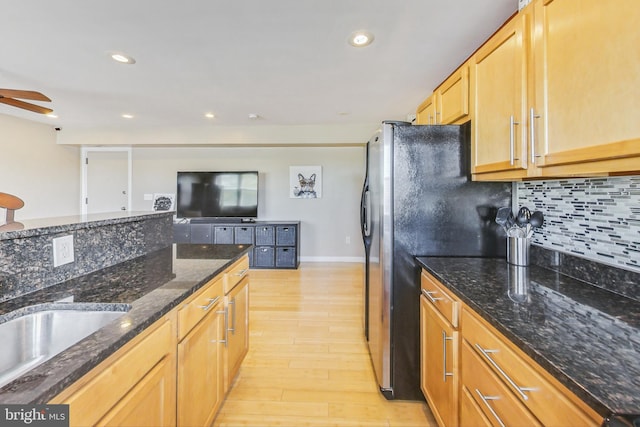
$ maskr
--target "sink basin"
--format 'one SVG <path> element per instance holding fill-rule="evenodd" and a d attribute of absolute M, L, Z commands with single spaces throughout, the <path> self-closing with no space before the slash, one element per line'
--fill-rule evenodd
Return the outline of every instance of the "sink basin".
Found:
<path fill-rule="evenodd" d="M 0 387 L 10 382 L 98 330 L 126 313 L 125 311 L 106 311 L 63 309 L 50 309 L 29 313 L 0 324 L 0 333 L 3 343 L 0 353 Z"/>

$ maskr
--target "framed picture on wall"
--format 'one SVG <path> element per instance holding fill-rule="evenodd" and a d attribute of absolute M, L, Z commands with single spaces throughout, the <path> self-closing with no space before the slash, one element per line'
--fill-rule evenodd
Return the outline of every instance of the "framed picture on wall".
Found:
<path fill-rule="evenodd" d="M 290 166 L 290 173 L 289 194 L 290 198 L 310 199 L 321 198 L 322 196 L 322 166 Z"/>
<path fill-rule="evenodd" d="M 175 211 L 175 193 L 155 193 L 153 196 L 153 203 L 152 207 L 153 211 Z"/>

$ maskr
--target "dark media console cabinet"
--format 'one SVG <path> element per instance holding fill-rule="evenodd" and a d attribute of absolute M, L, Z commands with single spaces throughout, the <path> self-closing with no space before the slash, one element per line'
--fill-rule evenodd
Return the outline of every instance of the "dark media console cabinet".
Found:
<path fill-rule="evenodd" d="M 250 268 L 259 268 L 294 269 L 299 267 L 300 222 L 294 221 L 257 221 L 249 223 L 241 222 L 207 222 L 200 220 L 182 223 L 174 223 L 174 243 L 212 244 L 251 244 L 255 246 L 249 253 Z"/>

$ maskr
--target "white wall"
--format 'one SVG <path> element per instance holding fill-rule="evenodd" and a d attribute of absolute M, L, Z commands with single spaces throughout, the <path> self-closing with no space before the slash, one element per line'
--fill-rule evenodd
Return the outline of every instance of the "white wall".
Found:
<path fill-rule="evenodd" d="M 151 210 L 151 201 L 144 201 L 144 194 L 161 193 L 176 193 L 176 172 L 180 170 L 258 170 L 260 174 L 259 205 L 258 220 L 301 220 L 301 259 L 308 261 L 359 261 L 364 257 L 359 224 L 360 196 L 364 177 L 365 157 L 365 146 L 351 147 L 251 147 L 225 148 L 219 147 L 201 148 L 137 147 L 133 149 L 133 210 Z M 322 199 L 294 199 L 289 197 L 289 166 L 322 165 Z"/>
<path fill-rule="evenodd" d="M 80 181 L 80 167 L 79 148 L 56 145 L 56 132 L 52 126 L 10 116 L 0 114 L 0 192 L 8 193 L 17 196 L 25 202 L 25 206 L 15 213 L 15 221 L 37 218 L 74 215 L 79 213 Z M 5 216 L 5 210 L 0 208 L 0 222 Z"/>

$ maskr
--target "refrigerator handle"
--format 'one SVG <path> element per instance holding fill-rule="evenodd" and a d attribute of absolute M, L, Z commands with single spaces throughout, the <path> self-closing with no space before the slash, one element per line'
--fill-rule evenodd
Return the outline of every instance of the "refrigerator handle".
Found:
<path fill-rule="evenodd" d="M 368 186 L 365 185 L 365 187 L 363 190 L 361 202 L 361 224 L 363 237 L 369 237 L 371 233 L 370 227 L 371 225 L 371 217 L 370 202 Z"/>

